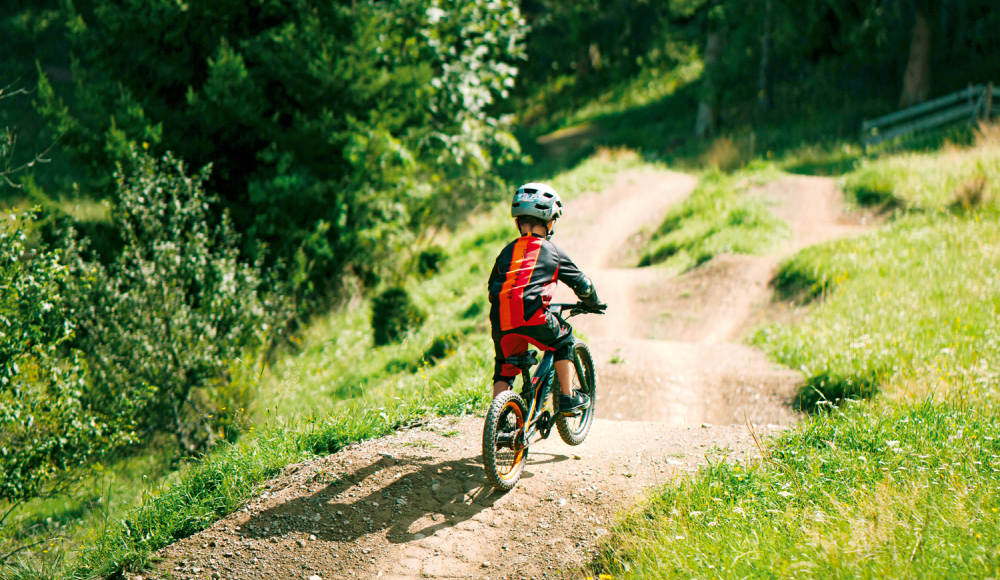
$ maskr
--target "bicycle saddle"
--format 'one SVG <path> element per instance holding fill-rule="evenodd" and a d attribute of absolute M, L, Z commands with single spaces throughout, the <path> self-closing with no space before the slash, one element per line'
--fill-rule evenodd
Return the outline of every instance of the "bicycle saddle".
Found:
<path fill-rule="evenodd" d="M 538 354 L 534 351 L 528 351 L 525 353 L 512 356 L 506 358 L 506 362 L 522 370 L 526 370 L 535 365 L 539 362 L 536 356 Z"/>

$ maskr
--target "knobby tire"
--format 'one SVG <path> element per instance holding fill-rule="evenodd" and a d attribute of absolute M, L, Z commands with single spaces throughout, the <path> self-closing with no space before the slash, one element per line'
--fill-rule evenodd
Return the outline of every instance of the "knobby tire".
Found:
<path fill-rule="evenodd" d="M 522 432 L 525 426 L 527 411 L 523 400 L 514 390 L 507 390 L 498 395 L 492 402 L 488 411 L 483 432 L 483 454 L 485 471 L 492 484 L 498 489 L 508 492 L 516 485 L 521 475 L 527 456 L 527 447 L 517 450 L 504 446 L 498 447 L 498 437 L 506 434 Z"/>
<path fill-rule="evenodd" d="M 574 390 L 580 390 L 587 394 L 591 402 L 590 406 L 578 415 L 568 417 L 558 413 L 556 420 L 556 425 L 561 438 L 567 445 L 575 446 L 581 444 L 586 438 L 592 425 L 596 406 L 596 381 L 591 353 L 585 343 L 578 340 L 574 346 L 574 365 L 576 372 L 573 386 Z M 558 394 L 558 389 L 555 390 L 554 399 Z M 553 408 L 557 407 L 554 400 Z"/>

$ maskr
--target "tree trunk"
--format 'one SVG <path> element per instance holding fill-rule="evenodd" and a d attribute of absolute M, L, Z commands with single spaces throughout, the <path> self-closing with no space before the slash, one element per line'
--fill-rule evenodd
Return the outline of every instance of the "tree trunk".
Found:
<path fill-rule="evenodd" d="M 707 35 L 704 62 L 703 81 L 694 131 L 695 137 L 704 138 L 712 135 L 716 132 L 718 97 L 718 88 L 717 84 L 718 64 L 722 47 L 722 32 L 717 29 L 710 29 Z"/>
<path fill-rule="evenodd" d="M 911 41 L 908 64 L 903 79 L 903 87 L 899 103 L 900 108 L 908 107 L 925 101 L 930 93 L 930 58 L 932 30 L 929 19 L 922 11 L 918 10 L 911 36 Z"/>
<path fill-rule="evenodd" d="M 772 105 L 771 85 L 769 71 L 772 28 L 773 8 L 773 0 L 765 0 L 765 16 L 763 32 L 761 38 L 761 48 L 758 72 L 757 95 L 757 106 L 759 111 L 762 112 L 769 110 Z"/>

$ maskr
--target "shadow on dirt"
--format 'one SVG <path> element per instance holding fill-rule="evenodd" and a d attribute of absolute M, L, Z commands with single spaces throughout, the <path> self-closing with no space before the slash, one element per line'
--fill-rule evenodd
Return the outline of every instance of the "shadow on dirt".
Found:
<path fill-rule="evenodd" d="M 337 478 L 325 472 L 316 472 L 313 479 L 327 478 L 329 485 L 310 495 L 296 498 L 256 514 L 242 528 L 241 535 L 256 539 L 279 539 L 290 534 L 310 534 L 327 541 L 350 542 L 364 536 L 386 530 L 387 539 L 394 544 L 413 540 L 417 535 L 430 536 L 439 530 L 455 526 L 474 517 L 507 495 L 493 489 L 486 478 L 480 456 L 433 463 L 432 456 L 395 458 L 387 456 L 342 478 Z M 533 478 L 530 467 L 567 461 L 568 456 L 539 453 L 530 456 L 521 479 Z"/>

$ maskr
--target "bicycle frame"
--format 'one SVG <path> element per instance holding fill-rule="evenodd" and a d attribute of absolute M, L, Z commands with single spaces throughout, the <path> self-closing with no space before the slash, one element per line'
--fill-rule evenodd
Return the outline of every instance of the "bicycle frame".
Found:
<path fill-rule="evenodd" d="M 535 434 L 541 432 L 546 439 L 557 418 L 556 414 L 542 411 L 547 397 L 551 394 L 552 388 L 558 380 L 554 372 L 554 361 L 551 351 L 546 351 L 536 368 L 534 375 L 529 375 L 527 370 L 521 370 L 522 382 L 521 396 L 524 401 L 531 401 L 523 437 L 523 445 L 527 444 Z"/>
<path fill-rule="evenodd" d="M 528 370 L 522 369 L 521 373 L 522 383 L 521 396 L 524 401 L 530 405 L 527 415 L 525 428 L 519 444 L 526 447 L 533 436 L 540 433 L 543 439 L 547 438 L 558 417 L 556 410 L 551 413 L 542 410 L 554 387 L 559 382 L 554 370 L 554 359 L 552 351 L 545 351 L 541 360 L 536 367 L 533 375 L 529 374 Z M 565 318 L 570 318 L 578 313 L 578 305 L 570 304 L 551 304 L 550 308 L 554 314 L 559 315 L 568 308 L 571 313 Z M 574 366 L 579 367 L 579 361 L 573 360 Z"/>

